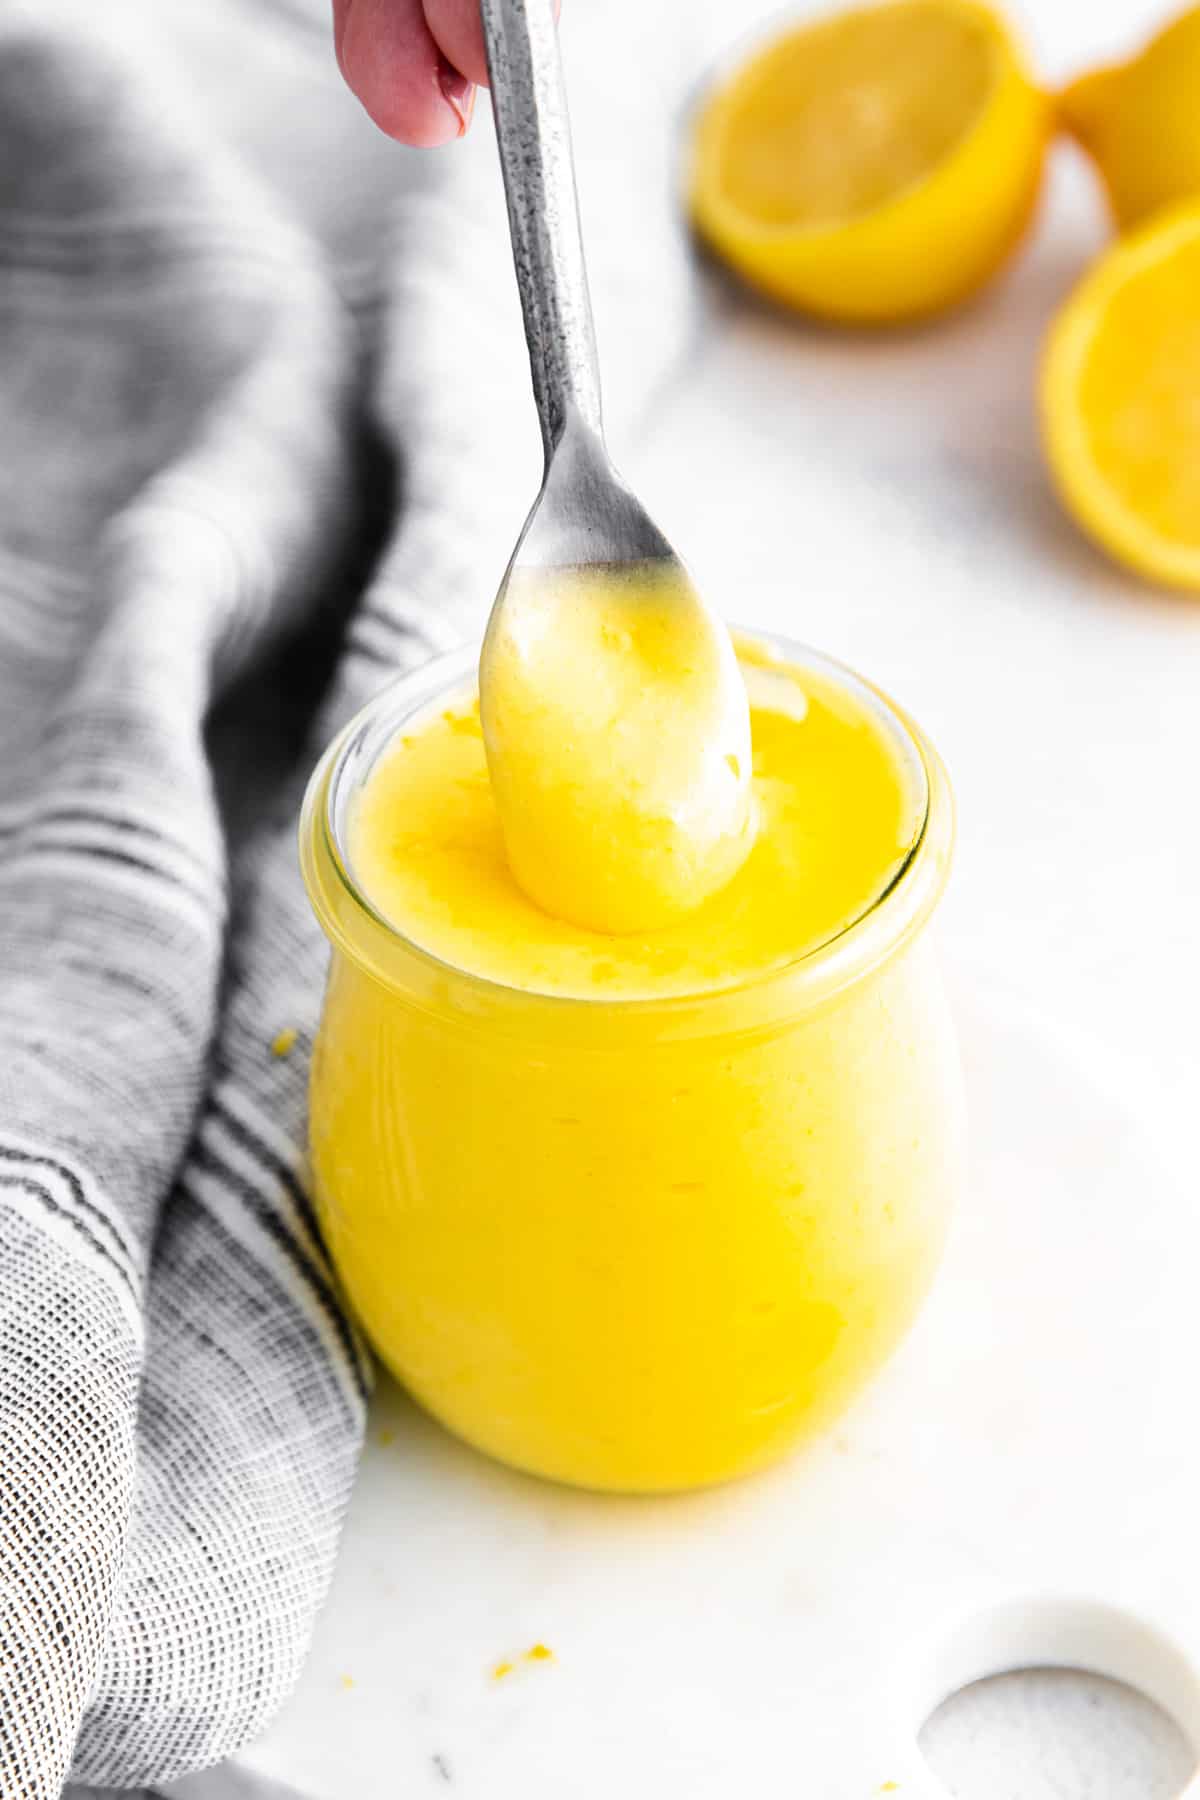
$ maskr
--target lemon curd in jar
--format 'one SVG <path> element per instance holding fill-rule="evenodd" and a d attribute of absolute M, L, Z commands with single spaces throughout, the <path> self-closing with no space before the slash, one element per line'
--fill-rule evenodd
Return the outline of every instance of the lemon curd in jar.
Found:
<path fill-rule="evenodd" d="M 472 1444 L 516 1466 L 575 1484 L 625 1491 L 673 1490 L 722 1480 L 764 1465 L 841 1410 L 892 1350 L 914 1316 L 938 1263 L 959 1176 L 963 1104 L 951 1024 L 925 928 L 945 883 L 952 833 L 951 802 L 940 763 L 919 732 L 871 688 L 841 667 L 793 646 L 740 643 L 753 735 L 754 848 L 729 884 L 675 924 L 650 932 L 606 936 L 542 913 L 510 875 L 488 779 L 471 655 L 444 659 L 389 689 L 333 745 L 311 784 L 301 835 L 306 882 L 334 950 L 312 1078 L 311 1151 L 321 1221 L 350 1298 L 382 1358 L 428 1410 Z"/>

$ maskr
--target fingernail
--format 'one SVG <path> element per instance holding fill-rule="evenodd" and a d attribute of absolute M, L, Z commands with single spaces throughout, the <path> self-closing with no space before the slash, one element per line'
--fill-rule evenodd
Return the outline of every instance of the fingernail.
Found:
<path fill-rule="evenodd" d="M 470 124 L 476 99 L 476 86 L 443 58 L 439 64 L 438 78 L 441 91 L 446 101 L 458 118 L 459 124 L 458 137 L 465 136 Z"/>

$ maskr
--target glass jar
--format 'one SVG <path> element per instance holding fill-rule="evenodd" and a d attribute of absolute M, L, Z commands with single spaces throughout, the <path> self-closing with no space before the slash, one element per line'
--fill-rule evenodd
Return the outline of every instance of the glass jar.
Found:
<path fill-rule="evenodd" d="M 473 651 L 442 658 L 386 689 L 333 743 L 311 780 L 300 831 L 304 880 L 333 952 L 311 1079 L 311 1156 L 320 1219 L 347 1293 L 380 1356 L 422 1406 L 471 1444 L 523 1470 L 596 1489 L 662 1492 L 717 1482 L 764 1465 L 839 1413 L 891 1352 L 914 1317 L 939 1260 L 960 1175 L 964 1109 L 956 1046 L 927 926 L 945 885 L 953 836 L 952 801 L 941 763 L 918 729 L 855 675 L 795 645 L 767 639 L 778 659 L 820 671 L 872 706 L 925 796 L 923 826 L 899 873 L 882 897 L 837 937 L 781 968 L 692 996 L 651 999 L 561 998 L 509 988 L 443 963 L 403 936 L 357 887 L 346 846 L 349 811 L 376 762 L 409 720 L 471 679 Z"/>

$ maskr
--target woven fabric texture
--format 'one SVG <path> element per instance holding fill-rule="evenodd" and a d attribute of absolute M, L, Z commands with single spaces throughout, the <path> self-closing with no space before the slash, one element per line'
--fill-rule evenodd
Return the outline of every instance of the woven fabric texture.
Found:
<path fill-rule="evenodd" d="M 297 1674 L 330 1573 L 363 1429 L 370 1368 L 316 1231 L 304 1166 L 304 1091 L 326 957 L 296 870 L 294 823 L 307 770 L 333 731 L 395 673 L 478 627 L 537 479 L 537 445 L 489 121 L 482 106 L 472 140 L 437 156 L 405 153 L 376 136 L 339 86 L 320 0 L 8 1 L 0 13 L 0 411 L 8 449 L 0 479 L 0 1523 L 0 1792 L 6 1800 L 49 1800 L 70 1779 L 102 1788 L 154 1787 L 223 1759 L 265 1723 Z M 689 280 L 672 217 L 667 121 L 649 85 L 636 103 L 617 78 L 628 50 L 660 56 L 666 31 L 634 5 L 578 1 L 574 66 L 596 71 L 576 102 L 581 152 L 624 160 L 628 205 L 588 217 L 602 343 L 613 350 L 610 422 L 628 435 L 688 336 Z"/>

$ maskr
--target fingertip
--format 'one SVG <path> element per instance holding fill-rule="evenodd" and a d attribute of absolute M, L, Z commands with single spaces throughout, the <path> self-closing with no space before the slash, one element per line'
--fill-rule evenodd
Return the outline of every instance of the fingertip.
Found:
<path fill-rule="evenodd" d="M 472 83 L 487 87 L 488 71 L 479 0 L 421 0 L 427 27 L 446 61 Z"/>
<path fill-rule="evenodd" d="M 478 87 L 442 56 L 439 68 L 439 83 L 443 96 L 459 122 L 458 136 L 465 135 L 470 126 Z"/>
<path fill-rule="evenodd" d="M 375 124 L 390 137 L 415 147 L 430 148 L 450 142 L 463 134 L 465 93 L 455 98 L 443 85 L 445 62 L 424 20 L 420 0 L 353 0 L 343 6 L 340 61 L 346 80 Z"/>
<path fill-rule="evenodd" d="M 436 148 L 452 142 L 461 137 L 465 129 L 457 115 L 443 103 L 417 111 L 409 109 L 385 108 L 376 111 L 366 108 L 376 124 L 390 137 L 413 148 Z"/>

